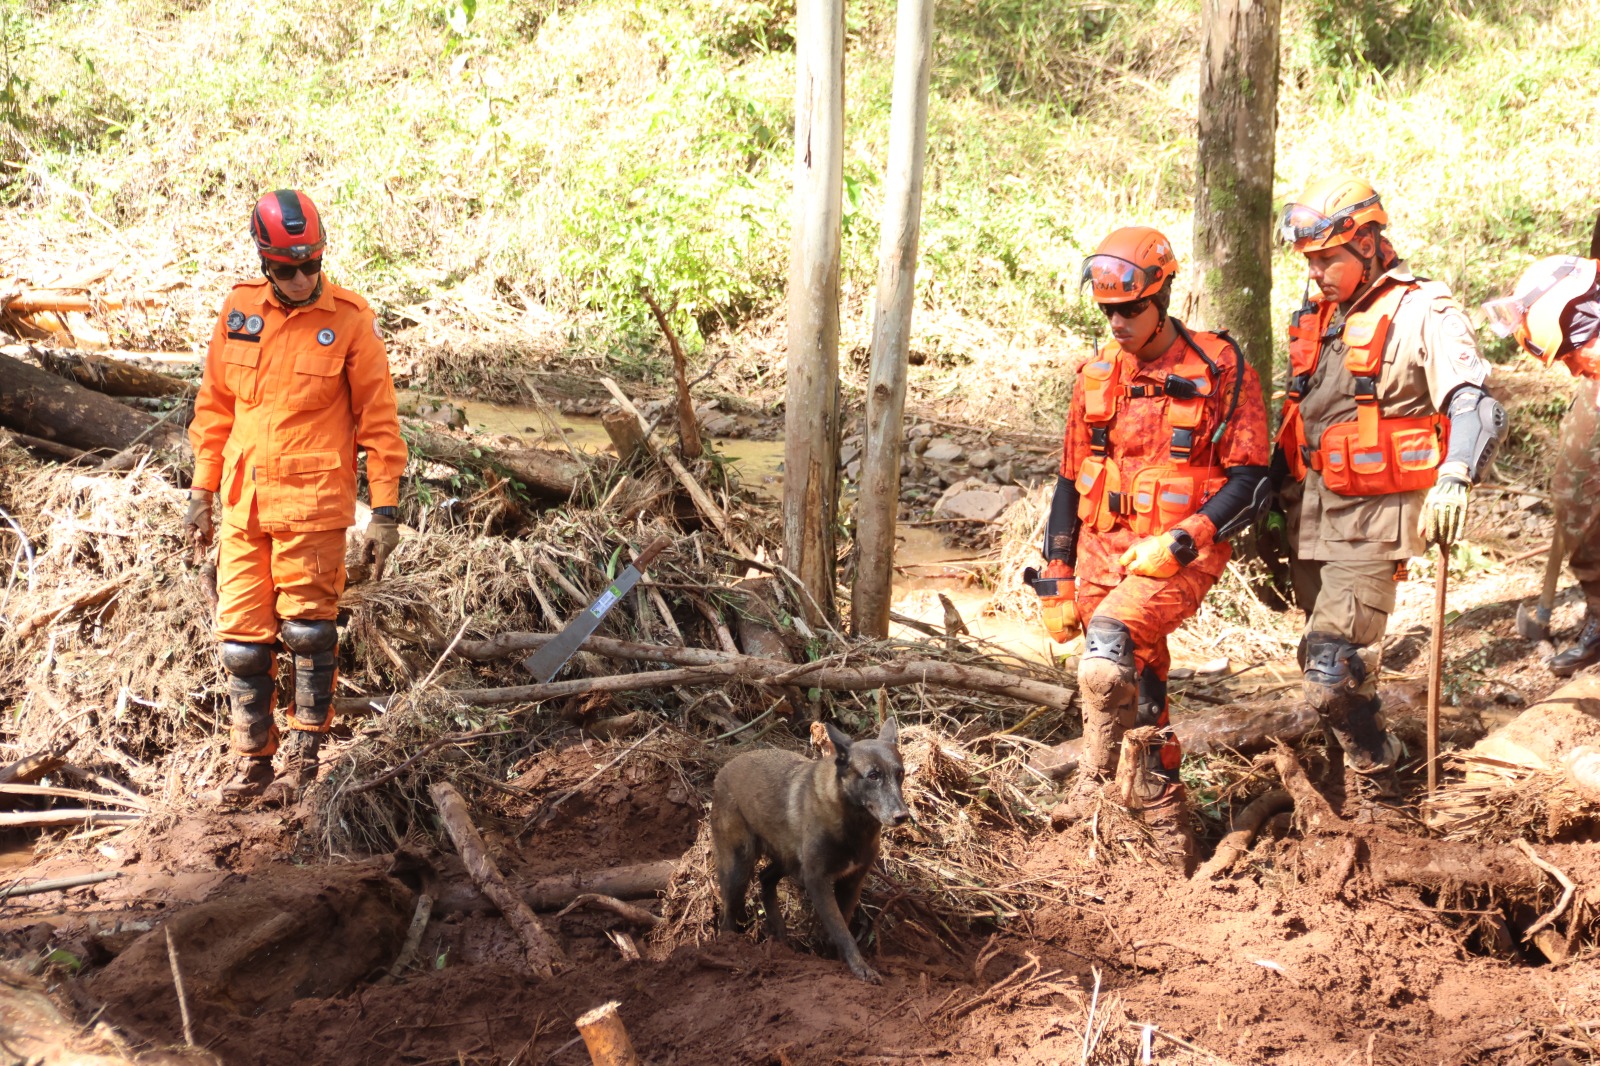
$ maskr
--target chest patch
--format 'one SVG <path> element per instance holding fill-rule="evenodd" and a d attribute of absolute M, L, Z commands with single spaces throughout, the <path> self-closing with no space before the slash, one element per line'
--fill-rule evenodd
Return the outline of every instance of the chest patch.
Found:
<path fill-rule="evenodd" d="M 334 342 L 336 338 L 335 331 L 325 328 L 318 332 L 316 338 L 318 343 L 323 346 L 331 346 Z"/>
<path fill-rule="evenodd" d="M 245 323 L 245 315 L 240 311 L 236 309 L 228 314 L 226 321 L 227 328 L 231 331 L 239 331 Z"/>
<path fill-rule="evenodd" d="M 260 334 L 264 326 L 264 319 L 259 315 L 250 315 L 244 322 L 245 332 L 254 335 Z"/>

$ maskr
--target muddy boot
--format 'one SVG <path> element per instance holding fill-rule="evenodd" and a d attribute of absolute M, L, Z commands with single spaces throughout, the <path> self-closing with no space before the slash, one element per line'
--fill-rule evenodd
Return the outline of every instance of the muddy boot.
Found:
<path fill-rule="evenodd" d="M 1548 665 L 1550 669 L 1556 676 L 1567 677 L 1584 668 L 1600 662 L 1600 616 L 1590 609 L 1575 644 L 1551 658 Z"/>
<path fill-rule="evenodd" d="M 1187 804 L 1186 790 L 1182 783 L 1174 781 L 1168 784 L 1164 792 L 1143 808 L 1142 815 L 1145 824 L 1151 833 L 1158 857 L 1175 869 L 1180 869 L 1185 877 L 1192 874 L 1197 865 L 1198 849 L 1190 811 Z"/>
<path fill-rule="evenodd" d="M 281 769 L 262 795 L 262 804 L 269 806 L 287 806 L 293 804 L 315 780 L 318 772 L 318 758 L 321 738 L 320 734 L 292 729 L 282 744 L 281 751 L 283 758 Z"/>
<path fill-rule="evenodd" d="M 1135 723 L 1136 709 L 1132 639 L 1122 622 L 1098 617 L 1092 618 L 1085 632 L 1086 650 L 1079 667 L 1079 687 L 1084 731 L 1077 776 L 1065 799 L 1051 812 L 1051 827 L 1058 832 L 1086 817 L 1107 781 L 1114 773 L 1123 732 Z"/>
<path fill-rule="evenodd" d="M 219 792 L 218 801 L 222 806 L 230 808 L 241 807 L 252 803 L 261 797 L 274 779 L 270 756 L 243 756 L 238 759 L 234 775 L 222 785 Z"/>

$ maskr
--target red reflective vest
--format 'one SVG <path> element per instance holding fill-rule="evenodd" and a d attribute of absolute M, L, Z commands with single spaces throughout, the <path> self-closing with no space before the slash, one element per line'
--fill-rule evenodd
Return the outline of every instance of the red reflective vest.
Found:
<path fill-rule="evenodd" d="M 1439 414 L 1385 419 L 1379 408 L 1378 392 L 1384 349 L 1395 312 L 1414 284 L 1398 282 L 1388 285 L 1365 308 L 1346 317 L 1342 338 L 1347 347 L 1343 366 L 1355 382 L 1356 419 L 1328 426 L 1314 450 L 1308 444 L 1300 402 L 1318 365 L 1324 335 L 1338 307 L 1331 303 L 1304 307 L 1294 315 L 1289 331 L 1290 378 L 1277 440 L 1295 480 L 1304 480 L 1307 469 L 1317 469 L 1329 491 L 1346 496 L 1368 496 L 1417 491 L 1431 487 L 1446 449 L 1449 422 Z"/>
<path fill-rule="evenodd" d="M 1083 369 L 1084 411 L 1091 435 L 1090 456 L 1082 462 L 1075 482 L 1079 493 L 1078 514 L 1082 522 L 1102 531 L 1110 530 L 1119 516 L 1125 516 L 1136 536 L 1149 536 L 1164 532 L 1194 513 L 1228 480 L 1222 467 L 1191 464 L 1196 431 L 1217 384 L 1216 368 L 1225 360 L 1238 360 L 1237 349 L 1224 336 L 1196 332 L 1174 375 L 1194 383 L 1193 395 L 1176 395 L 1165 385 L 1122 385 L 1121 361 L 1135 359 L 1112 341 Z M 1144 466 L 1130 479 L 1125 479 L 1115 458 L 1109 455 L 1110 430 L 1122 400 L 1153 395 L 1165 396 L 1164 422 L 1171 440 L 1168 461 Z"/>

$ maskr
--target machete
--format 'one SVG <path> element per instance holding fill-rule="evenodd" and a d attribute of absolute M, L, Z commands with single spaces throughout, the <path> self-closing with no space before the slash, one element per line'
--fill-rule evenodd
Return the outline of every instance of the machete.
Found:
<path fill-rule="evenodd" d="M 636 557 L 593 603 L 568 623 L 555 638 L 521 663 L 539 684 L 549 682 L 578 650 L 586 639 L 592 635 L 611 608 L 639 582 L 642 573 L 659 554 L 671 545 L 668 537 L 657 538 Z"/>

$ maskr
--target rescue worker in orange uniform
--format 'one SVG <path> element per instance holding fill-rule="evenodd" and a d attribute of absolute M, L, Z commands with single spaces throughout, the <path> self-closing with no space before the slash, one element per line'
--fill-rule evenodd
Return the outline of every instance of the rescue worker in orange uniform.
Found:
<path fill-rule="evenodd" d="M 1113 339 L 1079 369 L 1072 395 L 1060 469 L 1046 528 L 1044 584 L 1037 584 L 1045 626 L 1058 643 L 1071 639 L 1084 624 L 1085 648 L 1077 671 L 1085 733 L 1076 782 L 1051 817 L 1057 830 L 1082 817 L 1095 793 L 1116 772 L 1122 735 L 1137 724 L 1161 729 L 1134 778 L 1137 804 L 1169 858 L 1190 868 L 1195 844 L 1178 768 L 1182 752 L 1170 730 L 1166 690 L 1171 658 L 1166 637 L 1195 612 L 1232 555 L 1227 536 L 1246 526 L 1264 496 L 1268 459 L 1268 429 L 1258 376 L 1226 333 L 1193 332 L 1168 313 L 1178 263 L 1167 238 L 1150 227 L 1127 227 L 1112 232 L 1083 264 L 1082 278 L 1108 321 Z"/>
<path fill-rule="evenodd" d="M 217 626 L 223 667 L 228 672 L 232 746 L 238 758 L 235 775 L 222 787 L 222 803 L 289 802 L 315 778 L 321 737 L 332 727 L 337 654 L 336 605 L 345 585 L 346 530 L 354 524 L 357 495 L 357 448 L 365 450 L 372 516 L 362 549 L 377 574 L 398 542 L 398 492 L 408 453 L 399 431 L 396 398 L 385 349 L 372 310 L 361 296 L 327 281 L 321 270 L 326 231 L 315 205 L 303 191 L 279 190 L 260 197 L 249 223 L 264 278 L 238 284 L 227 297 L 213 331 L 189 433 L 196 465 L 185 522 L 193 539 L 208 546 L 213 540 L 213 498 L 222 493 Z M 274 709 L 277 645 L 292 653 L 295 686 L 281 773 L 274 775 L 271 761 L 280 744 Z"/>
<path fill-rule="evenodd" d="M 1558 358 L 1579 381 L 1572 405 L 1563 421 L 1552 492 L 1563 548 L 1570 551 L 1568 565 L 1578 580 L 1586 602 L 1586 617 L 1575 644 L 1551 658 L 1549 668 L 1560 677 L 1600 662 L 1600 406 L 1600 265 L 1595 259 L 1556 255 L 1536 262 L 1521 275 L 1511 296 L 1483 305 L 1490 325 L 1500 336 L 1514 336 L 1522 350 L 1548 365 Z"/>
<path fill-rule="evenodd" d="M 1413 275 L 1383 235 L 1389 219 L 1373 186 L 1356 177 L 1336 175 L 1314 181 L 1281 217 L 1281 237 L 1306 257 L 1309 269 L 1308 298 L 1291 322 L 1289 375 L 1273 463 L 1284 513 L 1294 592 L 1308 617 L 1300 651 L 1304 695 L 1330 735 L 1330 771 L 1342 788 L 1344 764 L 1388 791 L 1404 748 L 1386 727 L 1377 691 L 1381 642 L 1408 559 L 1424 553 L 1429 542 L 1449 544 L 1464 533 L 1470 491 L 1506 432 L 1506 412 L 1485 390 L 1489 370 L 1477 351 L 1471 324 L 1444 284 Z"/>

